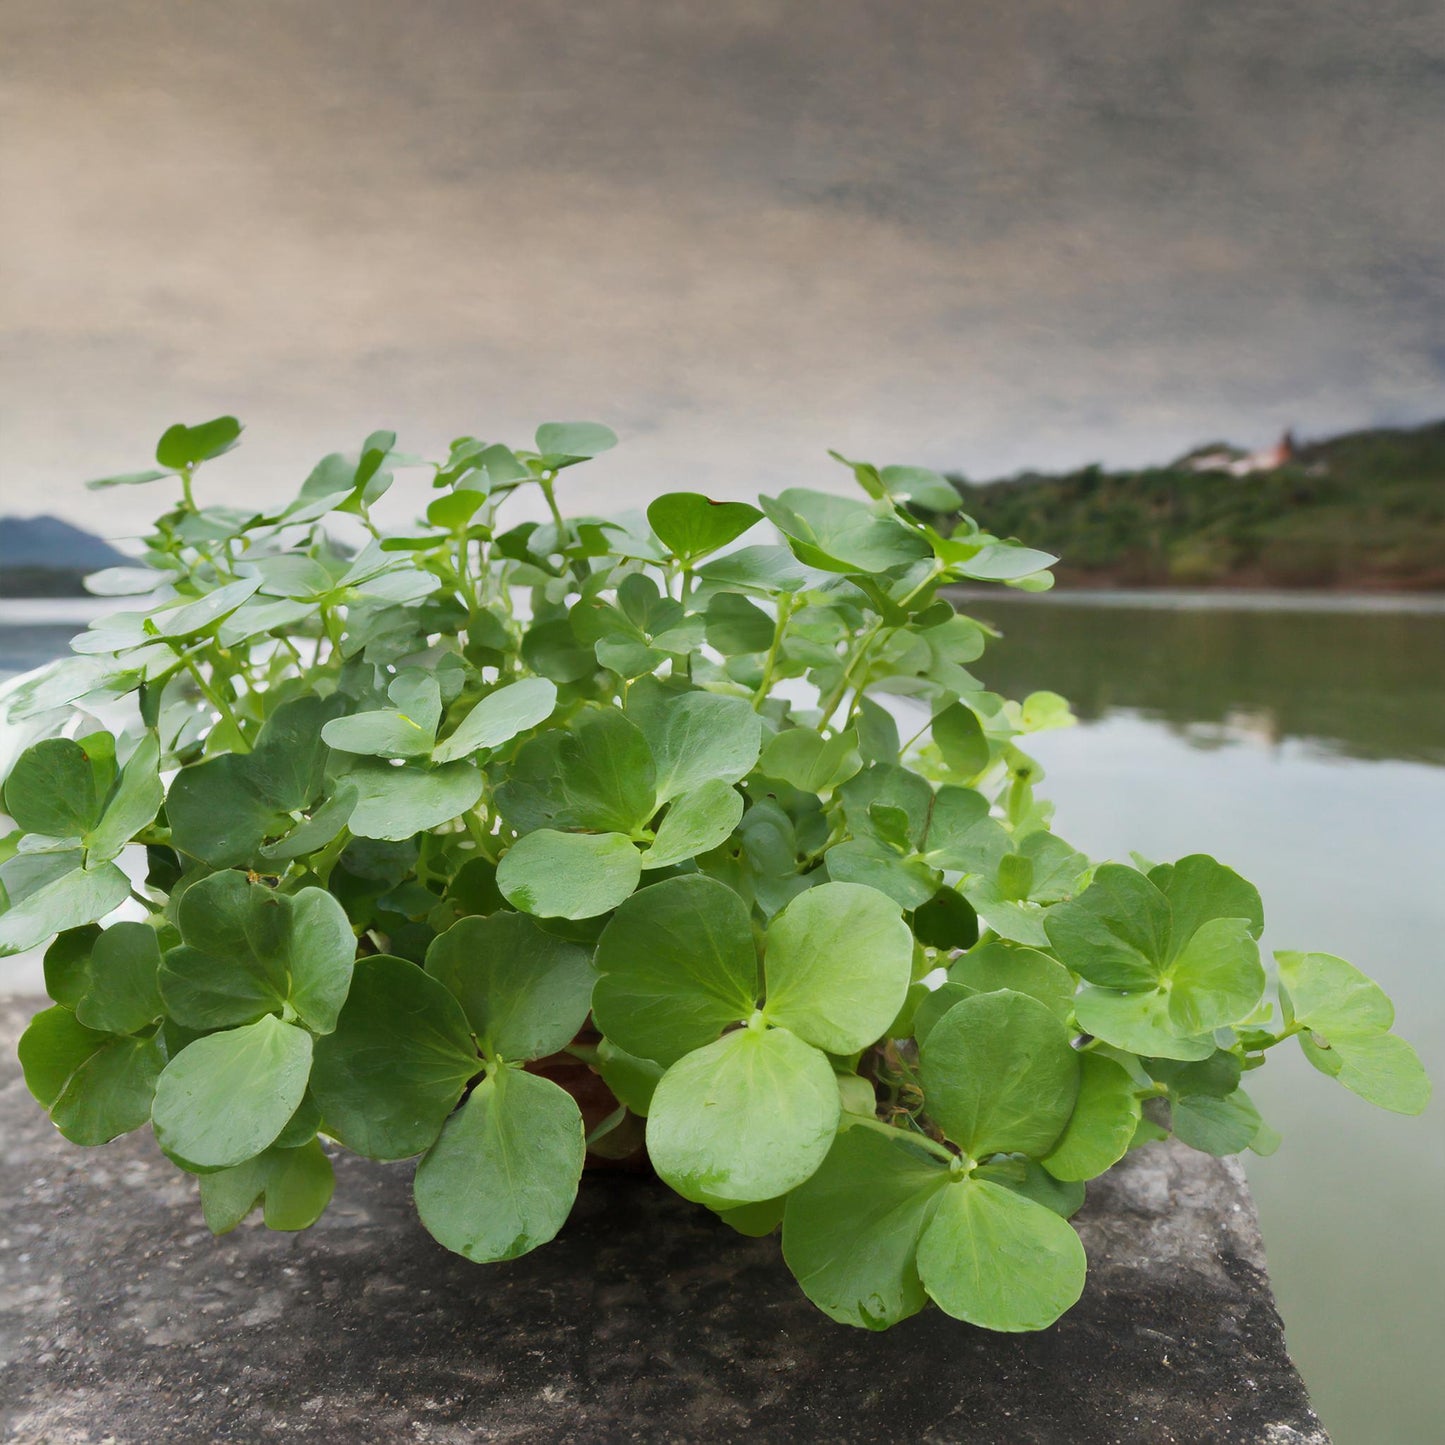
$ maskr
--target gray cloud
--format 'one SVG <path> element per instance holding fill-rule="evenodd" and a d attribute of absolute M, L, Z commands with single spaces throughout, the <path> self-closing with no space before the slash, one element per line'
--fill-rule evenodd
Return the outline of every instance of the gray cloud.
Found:
<path fill-rule="evenodd" d="M 525 441 L 537 419 L 585 415 L 611 421 L 628 444 L 596 467 L 591 491 L 620 506 L 659 486 L 694 485 L 728 496 L 795 480 L 833 484 L 823 447 L 990 473 L 1022 465 L 1154 458 L 1218 433 L 1256 441 L 1290 422 L 1308 432 L 1445 411 L 1445 167 L 1445 38 L 1435 0 L 1095 0 L 1091 3 L 704 0 L 499 3 L 163 0 L 13 0 L 0 14 L 10 73 L 2 105 L 6 506 L 98 519 L 79 477 L 141 463 L 164 424 L 233 409 L 251 424 L 246 448 L 216 469 L 213 487 L 278 498 L 294 487 L 315 455 L 392 424 L 417 448 L 469 430 Z M 109 493 L 102 518 L 113 534 L 143 523 L 150 498 Z"/>

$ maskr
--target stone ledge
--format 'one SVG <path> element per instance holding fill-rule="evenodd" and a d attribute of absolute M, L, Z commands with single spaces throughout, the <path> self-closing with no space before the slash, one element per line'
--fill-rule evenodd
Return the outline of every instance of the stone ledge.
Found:
<path fill-rule="evenodd" d="M 19 1081 L 12 1042 L 31 1004 L 0 1001 L 0 1270 L 0 1437 L 17 1445 L 147 1445 L 215 1441 L 460 1445 L 465 1442 L 711 1441 L 968 1442 L 972 1445 L 1234 1445 L 1329 1445 L 1288 1355 L 1268 1283 L 1255 1213 L 1238 1166 L 1171 1146 L 1147 1146 L 1094 1186 L 1077 1221 L 1090 1257 L 1090 1283 L 1080 1304 L 1049 1332 L 995 1336 L 929 1311 L 880 1336 L 831 1324 L 804 1300 L 782 1264 L 775 1239 L 747 1240 L 649 1180 L 588 1177 L 570 1223 L 556 1242 L 509 1265 L 474 1266 L 442 1250 L 417 1224 L 409 1199 L 410 1168 L 339 1156 L 336 1198 L 319 1225 L 302 1235 L 273 1234 L 253 1222 L 218 1240 L 204 1229 L 193 1184 L 160 1156 L 147 1134 L 82 1151 L 57 1136 Z"/>

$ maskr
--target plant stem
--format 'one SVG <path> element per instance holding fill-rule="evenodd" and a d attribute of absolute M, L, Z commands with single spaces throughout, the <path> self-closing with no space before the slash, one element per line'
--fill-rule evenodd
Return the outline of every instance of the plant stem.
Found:
<path fill-rule="evenodd" d="M 244 752 L 250 752 L 250 743 L 232 709 L 223 696 L 208 683 L 193 658 L 185 657 L 183 661 L 202 694 L 211 705 L 232 728 Z"/>
<path fill-rule="evenodd" d="M 779 600 L 773 638 L 764 663 L 763 675 L 752 699 L 753 711 L 760 711 L 769 693 L 787 625 L 795 604 L 795 594 L 783 593 Z"/>

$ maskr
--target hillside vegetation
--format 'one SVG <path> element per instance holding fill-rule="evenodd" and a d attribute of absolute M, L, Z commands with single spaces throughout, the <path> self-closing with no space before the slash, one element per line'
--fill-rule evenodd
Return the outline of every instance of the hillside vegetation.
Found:
<path fill-rule="evenodd" d="M 1242 476 L 1194 469 L 1187 461 L 1134 471 L 1108 471 L 1096 465 L 1063 475 L 1030 474 L 979 485 L 955 476 L 965 511 L 989 531 L 1053 551 L 1063 559 L 1056 571 L 1061 585 L 1207 585 L 1445 589 L 1445 420 L 1415 429 L 1361 431 L 1298 446 L 1291 460 L 1275 469 Z"/>

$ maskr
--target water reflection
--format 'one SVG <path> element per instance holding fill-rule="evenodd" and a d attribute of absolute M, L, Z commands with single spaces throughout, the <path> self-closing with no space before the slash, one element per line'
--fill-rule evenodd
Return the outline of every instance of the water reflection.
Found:
<path fill-rule="evenodd" d="M 1067 696 L 1082 720 L 1093 720 L 1123 708 L 1164 723 L 1195 746 L 1208 747 L 1239 738 L 1268 742 L 1301 739 L 1340 756 L 1445 764 L 1445 610 L 1246 608 L 1152 606 L 1146 599 L 1122 606 L 989 596 L 961 599 L 959 605 L 1007 635 L 975 669 L 988 685 L 1014 697 L 1044 686 Z"/>

